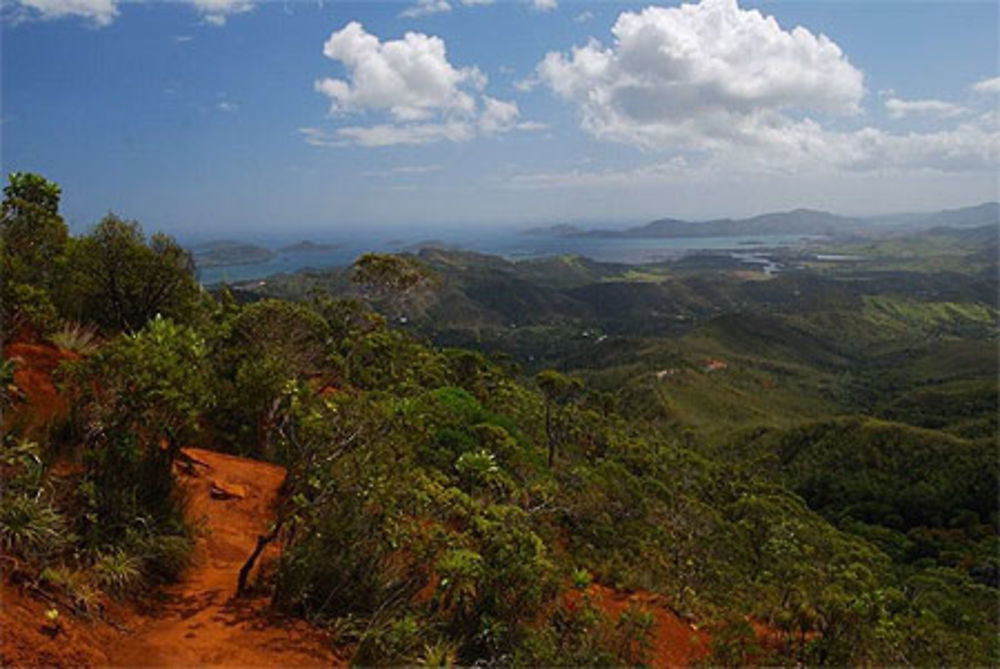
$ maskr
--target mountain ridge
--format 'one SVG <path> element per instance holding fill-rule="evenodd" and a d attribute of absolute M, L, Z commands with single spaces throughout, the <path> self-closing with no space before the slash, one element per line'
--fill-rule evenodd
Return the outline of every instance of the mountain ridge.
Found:
<path fill-rule="evenodd" d="M 571 225 L 559 225 L 546 228 L 534 228 L 525 234 L 550 234 L 563 237 L 632 238 L 719 237 L 767 234 L 791 234 L 837 236 L 856 234 L 875 227 L 896 227 L 908 229 L 920 229 L 942 226 L 981 226 L 1000 221 L 1000 202 L 986 202 L 981 204 L 926 213 L 908 213 L 889 216 L 867 217 L 844 216 L 820 210 L 805 208 L 766 213 L 740 219 L 724 218 L 696 221 L 667 217 L 622 230 L 601 229 L 581 231 Z"/>

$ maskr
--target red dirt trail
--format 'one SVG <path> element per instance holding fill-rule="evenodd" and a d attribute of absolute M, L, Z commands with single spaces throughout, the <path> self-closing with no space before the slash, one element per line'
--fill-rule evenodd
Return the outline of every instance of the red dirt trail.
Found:
<path fill-rule="evenodd" d="M 180 482 L 189 494 L 188 519 L 200 527 L 193 565 L 177 584 L 167 587 L 157 599 L 146 604 L 137 617 L 126 622 L 135 632 L 124 636 L 116 646 L 107 650 L 110 666 L 168 666 L 179 667 L 214 666 L 248 667 L 273 666 L 326 666 L 342 664 L 321 632 L 303 622 L 279 619 L 266 611 L 267 599 L 234 598 L 238 572 L 255 545 L 257 535 L 265 533 L 286 470 L 278 466 L 189 447 L 184 452 L 208 466 L 196 466 L 196 476 L 180 475 Z M 210 494 L 214 482 L 223 488 L 244 489 L 245 498 L 216 499 Z"/>
<path fill-rule="evenodd" d="M 266 532 L 286 472 L 280 466 L 195 448 L 185 448 L 184 453 L 203 464 L 194 466 L 193 473 L 178 473 L 178 482 L 188 495 L 187 518 L 197 533 L 193 564 L 178 583 L 168 586 L 138 606 L 114 605 L 114 617 L 127 632 L 67 616 L 62 633 L 49 636 L 39 629 L 48 605 L 0 581 L 0 666 L 272 667 L 344 666 L 346 662 L 335 654 L 325 634 L 303 622 L 278 617 L 267 609 L 267 598 L 234 598 L 238 573 L 255 545 L 257 536 Z M 616 620 L 633 603 L 654 615 L 650 665 L 658 667 L 684 667 L 706 657 L 708 637 L 679 618 L 657 595 L 645 592 L 626 593 L 593 583 L 587 591 L 593 602 Z M 61 362 L 79 356 L 49 345 L 13 344 L 4 351 L 6 357 L 19 358 L 14 380 L 27 402 L 19 413 L 28 414 L 30 427 L 41 426 L 66 412 L 67 401 L 52 382 L 52 373 Z M 211 495 L 213 486 L 237 493 L 237 497 L 218 498 Z M 276 548 L 266 551 L 259 562 L 266 563 L 276 557 Z"/>

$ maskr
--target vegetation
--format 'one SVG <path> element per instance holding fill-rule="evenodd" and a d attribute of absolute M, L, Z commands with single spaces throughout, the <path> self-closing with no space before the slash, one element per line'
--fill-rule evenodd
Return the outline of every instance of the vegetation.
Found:
<path fill-rule="evenodd" d="M 764 282 L 653 266 L 637 277 L 627 268 L 568 258 L 514 265 L 495 258 L 435 250 L 415 258 L 366 254 L 350 272 L 310 273 L 268 282 L 268 294 L 199 291 L 187 255 L 170 240 L 110 215 L 83 238 L 70 238 L 58 216 L 58 188 L 37 176 L 14 174 L 3 205 L 4 317 L 80 355 L 57 373 L 72 407 L 61 426 L 34 437 L 13 418 L 32 409 L 14 391 L 18 360 L 4 360 L 1 547 L 27 579 L 88 602 L 96 589 L 124 598 L 175 577 L 185 566 L 191 542 L 172 470 L 182 444 L 194 443 L 283 464 L 289 473 L 269 541 L 282 547 L 276 573 L 256 584 L 280 610 L 328 627 L 361 664 L 640 665 L 650 660 L 655 620 L 639 606 L 611 613 L 591 594 L 596 587 L 657 592 L 677 612 L 712 629 L 712 663 L 985 665 L 1000 662 L 995 616 L 1000 597 L 997 514 L 995 285 L 979 274 L 808 270 Z M 779 641 L 761 644 L 755 624 Z"/>

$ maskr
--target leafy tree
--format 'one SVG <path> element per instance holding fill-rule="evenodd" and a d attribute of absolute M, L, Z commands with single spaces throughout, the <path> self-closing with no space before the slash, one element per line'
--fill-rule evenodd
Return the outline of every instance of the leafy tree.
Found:
<path fill-rule="evenodd" d="M 57 185 L 36 174 L 12 172 L 4 192 L 0 222 L 0 302 L 2 306 L 3 332 L 10 337 L 22 326 L 30 323 L 44 332 L 53 328 L 58 320 L 53 294 L 62 282 L 68 236 L 68 228 L 58 213 L 60 190 Z"/>
<path fill-rule="evenodd" d="M 201 293 L 194 277 L 193 257 L 169 236 L 158 232 L 147 240 L 140 223 L 121 219 L 109 213 L 91 232 L 73 244 L 70 260 L 73 287 L 67 299 L 66 312 L 75 315 L 78 320 L 90 320 L 110 331 L 138 332 L 149 321 L 158 314 L 183 322 L 192 319 Z"/>
<path fill-rule="evenodd" d="M 225 338 L 219 342 L 219 364 L 227 379 L 222 401 L 214 418 L 223 436 L 242 452 L 256 452 L 269 459 L 275 456 L 272 438 L 284 406 L 283 397 L 287 384 L 292 381 L 333 375 L 329 358 L 332 345 L 330 328 L 325 320 L 308 306 L 277 300 L 264 300 L 246 306 L 230 320 Z"/>
<path fill-rule="evenodd" d="M 138 333 L 120 337 L 89 358 L 73 363 L 66 374 L 77 393 L 78 434 L 82 437 L 87 472 L 82 501 L 88 510 L 83 523 L 85 536 L 95 546 L 126 535 L 131 528 L 150 527 L 177 532 L 181 527 L 180 511 L 173 493 L 172 461 L 179 455 L 179 445 L 199 433 L 199 418 L 213 400 L 211 377 L 205 340 L 192 328 L 157 317 Z"/>
<path fill-rule="evenodd" d="M 367 297 L 378 302 L 387 315 L 394 318 L 401 317 L 403 300 L 418 287 L 429 285 L 433 279 L 429 270 L 413 259 L 408 257 L 390 254 L 366 253 L 359 257 L 351 267 L 351 280 L 365 291 Z"/>
<path fill-rule="evenodd" d="M 428 279 L 428 275 L 425 270 L 412 260 L 401 256 L 389 254 L 365 253 L 358 258 L 352 266 L 352 281 L 360 285 L 376 291 L 396 293 L 405 293 Z"/>

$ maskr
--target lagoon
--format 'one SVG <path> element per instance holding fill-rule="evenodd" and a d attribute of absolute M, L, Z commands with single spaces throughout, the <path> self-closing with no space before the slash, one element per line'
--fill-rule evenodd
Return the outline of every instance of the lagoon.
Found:
<path fill-rule="evenodd" d="M 398 252 L 412 251 L 427 245 L 454 247 L 458 249 L 499 256 L 509 260 L 519 260 L 567 254 L 579 255 L 596 261 L 629 264 L 644 264 L 674 259 L 693 252 L 731 252 L 743 254 L 767 249 L 803 247 L 822 238 L 804 235 L 760 235 L 732 237 L 660 238 L 613 238 L 558 236 L 530 236 L 508 231 L 468 232 L 452 231 L 446 236 L 438 237 L 428 243 L 427 237 L 399 238 L 384 240 L 359 238 L 323 239 L 325 243 L 337 244 L 336 248 L 313 251 L 277 251 L 275 257 L 262 263 L 204 268 L 199 270 L 199 278 L 204 285 L 255 280 L 281 273 L 290 273 L 305 269 L 321 269 L 348 265 L 364 252 Z M 280 248 L 293 240 L 287 240 L 283 243 L 273 242 L 273 248 Z"/>

